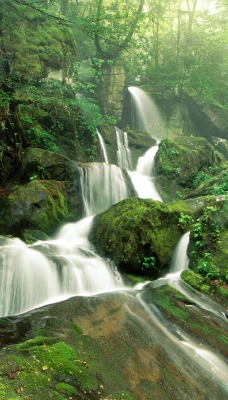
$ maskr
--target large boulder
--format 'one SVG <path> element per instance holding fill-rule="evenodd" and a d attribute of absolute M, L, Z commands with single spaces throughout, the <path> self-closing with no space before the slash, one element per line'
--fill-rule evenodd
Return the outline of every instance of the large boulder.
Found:
<path fill-rule="evenodd" d="M 178 204 L 171 206 L 149 199 L 145 200 L 136 198 L 129 198 L 111 207 L 111 208 L 95 217 L 90 235 L 90 239 L 96 247 L 97 251 L 103 256 L 111 258 L 121 270 L 134 273 L 143 274 L 149 276 L 158 276 L 162 270 L 168 268 L 171 260 L 174 248 L 182 233 L 181 227 L 179 226 L 178 222 L 181 211 L 183 211 L 182 206 Z"/>

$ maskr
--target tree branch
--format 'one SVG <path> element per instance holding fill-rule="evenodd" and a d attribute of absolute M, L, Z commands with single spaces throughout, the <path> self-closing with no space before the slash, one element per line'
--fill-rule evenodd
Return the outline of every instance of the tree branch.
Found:
<path fill-rule="evenodd" d="M 67 19 L 63 18 L 64 17 L 57 16 L 53 14 L 50 14 L 42 9 L 41 9 L 37 7 L 33 4 L 26 1 L 18 0 L 13 0 L 15 3 L 32 8 L 32 9 L 41 13 L 47 16 L 55 19 L 62 23 L 62 24 L 67 25 L 73 24 L 72 22 Z"/>

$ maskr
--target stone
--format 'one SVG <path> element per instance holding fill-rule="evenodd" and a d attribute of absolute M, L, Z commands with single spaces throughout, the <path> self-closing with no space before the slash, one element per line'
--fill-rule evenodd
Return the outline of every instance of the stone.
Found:
<path fill-rule="evenodd" d="M 150 276 L 158 276 L 161 272 L 169 267 L 173 251 L 176 244 L 182 233 L 180 226 L 178 224 L 181 209 L 179 205 L 172 205 L 172 207 L 150 199 L 145 200 L 136 198 L 128 198 L 111 207 L 109 210 L 95 216 L 90 235 L 90 239 L 95 246 L 98 253 L 105 257 L 111 258 L 122 271 L 129 273 L 133 273 Z"/>

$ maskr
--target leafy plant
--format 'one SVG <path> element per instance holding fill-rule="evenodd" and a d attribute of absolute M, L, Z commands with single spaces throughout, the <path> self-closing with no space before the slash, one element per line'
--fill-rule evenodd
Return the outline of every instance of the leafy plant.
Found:
<path fill-rule="evenodd" d="M 182 213 L 181 213 L 179 218 L 178 225 L 183 229 L 185 229 L 189 227 L 193 224 L 194 220 L 192 216 L 188 214 Z"/>
<path fill-rule="evenodd" d="M 195 188 L 199 186 L 199 184 L 211 178 L 211 176 L 207 173 L 203 171 L 199 171 L 195 178 L 194 177 L 193 183 L 193 187 Z"/>
<path fill-rule="evenodd" d="M 205 253 L 202 258 L 199 259 L 197 267 L 197 271 L 199 272 L 207 278 L 214 279 L 219 279 L 220 275 L 219 270 L 212 261 L 212 257 L 210 253 Z"/>
<path fill-rule="evenodd" d="M 147 270 L 151 268 L 156 268 L 155 265 L 155 261 L 156 261 L 154 256 L 149 256 L 151 257 L 144 257 L 142 265 L 142 268 L 140 269 L 144 270 L 142 271 Z"/>

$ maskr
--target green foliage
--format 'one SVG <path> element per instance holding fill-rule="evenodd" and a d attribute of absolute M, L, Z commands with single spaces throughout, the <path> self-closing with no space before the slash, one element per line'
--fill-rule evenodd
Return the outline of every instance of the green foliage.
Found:
<path fill-rule="evenodd" d="M 209 179 L 210 179 L 211 176 L 207 173 L 201 170 L 202 171 L 199 171 L 193 181 L 193 187 L 197 187 L 200 183 L 205 181 Z"/>
<path fill-rule="evenodd" d="M 218 184 L 215 184 L 214 187 L 213 194 L 217 196 L 218 195 L 223 195 L 227 193 L 228 191 L 228 170 L 225 174 L 224 179 L 224 181 Z"/>
<path fill-rule="evenodd" d="M 186 230 L 188 228 L 193 224 L 194 220 L 192 216 L 188 214 L 186 214 L 182 212 L 181 213 L 179 219 L 179 225 L 182 229 Z"/>
<path fill-rule="evenodd" d="M 143 271 L 148 270 L 151 268 L 156 268 L 155 265 L 155 261 L 156 261 L 154 256 L 149 256 L 151 257 L 144 257 L 142 264 L 142 268 L 141 268 Z"/>
<path fill-rule="evenodd" d="M 214 264 L 212 260 L 212 257 L 210 253 L 204 253 L 203 257 L 201 257 L 198 261 L 197 267 L 197 271 L 207 278 L 212 279 L 219 279 L 220 275 L 219 270 Z"/>

